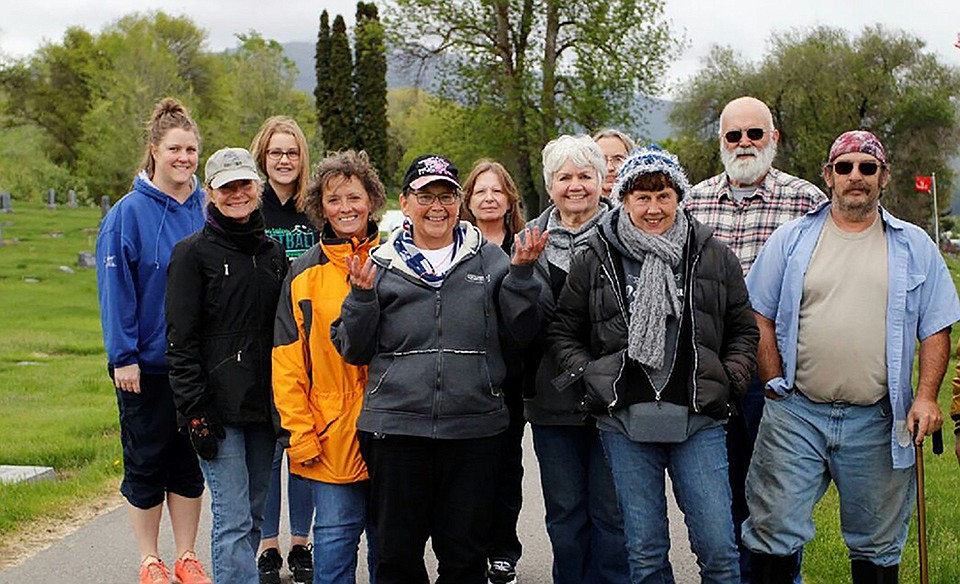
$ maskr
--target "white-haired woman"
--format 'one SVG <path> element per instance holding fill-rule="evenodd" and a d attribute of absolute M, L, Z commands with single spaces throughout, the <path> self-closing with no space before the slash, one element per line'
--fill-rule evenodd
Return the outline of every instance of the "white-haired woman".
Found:
<path fill-rule="evenodd" d="M 540 305 L 544 315 L 544 323 L 538 343 L 526 355 L 525 414 L 531 425 L 535 450 L 538 458 L 546 510 L 546 524 L 553 551 L 553 576 L 555 584 L 594 583 L 623 583 L 629 578 L 623 526 L 610 471 L 603 454 L 595 421 L 580 408 L 582 393 L 574 384 L 559 392 L 550 383 L 560 371 L 550 354 L 542 334 L 553 317 L 557 299 L 566 279 L 572 257 L 585 243 L 611 205 L 601 194 L 602 178 L 606 172 L 605 158 L 598 145 L 588 136 L 564 135 L 546 145 L 543 151 L 543 169 L 545 184 L 553 204 L 527 226 L 549 232 L 547 246 L 535 265 L 535 274 L 541 284 Z"/>

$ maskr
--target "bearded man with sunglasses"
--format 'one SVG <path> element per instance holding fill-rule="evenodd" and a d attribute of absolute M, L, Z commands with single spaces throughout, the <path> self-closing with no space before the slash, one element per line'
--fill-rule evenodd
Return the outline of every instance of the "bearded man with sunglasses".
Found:
<path fill-rule="evenodd" d="M 797 552 L 815 535 L 811 513 L 832 479 L 838 489 L 842 534 L 849 549 L 853 584 L 896 583 L 916 489 L 914 445 L 940 428 L 943 419 L 936 397 L 950 354 L 949 328 L 960 319 L 960 307 L 955 286 L 936 245 L 922 229 L 893 217 L 878 202 L 890 179 L 885 148 L 871 132 L 853 131 L 842 134 L 833 144 L 822 175 L 831 192 L 831 203 L 779 228 L 766 243 L 746 279 L 761 335 L 757 362 L 767 398 L 746 486 L 750 515 L 743 527 L 743 543 L 753 552 L 752 581 L 760 584 L 792 582 Z M 915 396 L 911 384 L 914 354 L 919 340 L 919 374 Z"/>
<path fill-rule="evenodd" d="M 732 249 L 739 259 L 744 275 L 748 273 L 761 248 L 777 227 L 818 207 L 827 200 L 822 190 L 809 182 L 772 167 L 779 139 L 779 132 L 774 126 L 771 111 L 765 103 L 753 97 L 745 96 L 730 101 L 722 111 L 719 122 L 719 152 L 726 171 L 698 184 L 684 197 L 683 205 L 696 219 L 714 229 L 714 236 Z M 727 426 L 727 445 L 736 539 L 740 553 L 741 581 L 745 584 L 750 581 L 750 554 L 740 540 L 741 526 L 747 515 L 744 485 L 764 404 L 762 383 L 756 378 L 736 405 L 736 409 Z"/>

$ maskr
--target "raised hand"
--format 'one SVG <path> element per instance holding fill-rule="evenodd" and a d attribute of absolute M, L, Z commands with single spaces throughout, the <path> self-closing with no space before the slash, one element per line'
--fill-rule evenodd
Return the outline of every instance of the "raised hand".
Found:
<path fill-rule="evenodd" d="M 548 238 L 548 231 L 541 233 L 538 225 L 531 228 L 526 228 L 520 233 L 514 235 L 514 242 L 513 255 L 510 263 L 518 265 L 530 264 L 536 261 L 546 246 Z"/>
<path fill-rule="evenodd" d="M 346 257 L 346 262 L 349 275 L 349 280 L 352 286 L 361 289 L 369 290 L 373 288 L 374 279 L 376 272 L 376 267 L 369 256 L 364 262 L 358 256 Z"/>

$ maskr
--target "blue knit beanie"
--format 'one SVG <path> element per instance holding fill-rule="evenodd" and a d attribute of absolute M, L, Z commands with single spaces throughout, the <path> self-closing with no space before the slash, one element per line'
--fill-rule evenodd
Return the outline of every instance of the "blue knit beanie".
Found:
<path fill-rule="evenodd" d="M 689 181 L 676 156 L 655 144 L 633 150 L 621 167 L 611 191 L 611 197 L 621 202 L 624 196 L 632 190 L 632 186 L 638 177 L 659 172 L 668 176 L 673 184 L 678 195 L 678 199 L 682 200 L 684 194 L 690 187 Z"/>

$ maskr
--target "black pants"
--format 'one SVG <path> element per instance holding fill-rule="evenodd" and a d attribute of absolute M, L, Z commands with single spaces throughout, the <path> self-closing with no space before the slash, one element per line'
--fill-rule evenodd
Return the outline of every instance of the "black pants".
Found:
<path fill-rule="evenodd" d="M 370 474 L 369 523 L 377 552 L 374 578 L 378 584 L 421 584 L 429 581 L 423 558 L 427 539 L 431 537 L 433 548 L 438 560 L 438 584 L 486 584 L 486 554 L 491 522 L 502 435 L 478 439 L 446 440 L 406 436 L 385 436 L 359 432 L 360 447 Z"/>
<path fill-rule="evenodd" d="M 522 504 L 523 455 L 522 448 L 522 439 L 526 422 L 523 412 L 523 401 L 518 387 L 516 393 L 506 394 L 506 402 L 510 415 L 509 425 L 503 437 L 499 462 L 499 471 L 497 479 L 491 531 L 487 555 L 489 559 L 505 559 L 515 563 L 521 558 L 522 548 L 517 531 L 518 522 Z"/>
<path fill-rule="evenodd" d="M 119 414 L 124 470 L 120 491 L 132 506 L 142 509 L 149 509 L 163 502 L 168 492 L 189 498 L 201 497 L 204 489 L 204 481 L 195 452 L 186 434 L 178 431 L 176 412 L 167 374 L 140 374 L 140 394 L 116 389 Z"/>

